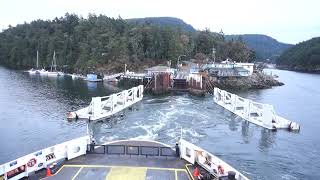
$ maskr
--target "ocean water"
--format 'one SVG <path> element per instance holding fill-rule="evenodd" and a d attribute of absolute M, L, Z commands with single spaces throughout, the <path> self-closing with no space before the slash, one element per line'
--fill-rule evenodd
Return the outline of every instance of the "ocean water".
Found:
<path fill-rule="evenodd" d="M 181 135 L 185 139 L 192 142 L 218 156 L 251 179 L 320 179 L 320 125 L 319 121 L 320 115 L 320 75 L 278 70 L 267 70 L 268 73 L 278 74 L 279 78 L 286 85 L 263 90 L 235 91 L 236 94 L 259 102 L 272 104 L 278 114 L 290 120 L 298 122 L 301 126 L 301 132 L 295 133 L 282 130 L 273 132 L 252 124 L 245 123 L 242 119 L 218 106 L 213 101 L 212 96 L 201 97 L 195 97 L 185 94 L 155 97 L 146 95 L 142 101 L 112 118 L 89 125 L 95 139 L 101 143 L 113 140 L 126 139 L 147 139 L 159 141 L 173 145 Z M 59 77 L 44 77 L 37 75 L 30 75 L 21 71 L 15 71 L 0 67 L 0 164 L 48 146 L 78 137 L 86 134 L 86 123 L 82 121 L 67 122 L 66 117 L 66 112 L 87 106 L 93 96 L 104 96 L 120 90 L 115 87 L 105 83 L 91 83 L 80 80 L 72 80 L 69 76 Z"/>

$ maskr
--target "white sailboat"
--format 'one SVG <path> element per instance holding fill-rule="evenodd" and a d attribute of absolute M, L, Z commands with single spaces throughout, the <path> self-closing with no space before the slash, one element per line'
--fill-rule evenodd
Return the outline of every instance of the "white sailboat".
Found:
<path fill-rule="evenodd" d="M 41 70 L 37 70 L 37 74 L 38 73 L 41 75 L 47 75 L 48 73 L 48 71 L 43 68 Z"/>
<path fill-rule="evenodd" d="M 50 76 L 58 76 L 59 75 L 57 71 L 56 70 L 56 63 L 55 52 L 54 50 L 53 58 L 51 66 L 51 71 L 47 73 L 49 77 Z M 54 66 L 54 70 L 53 72 L 53 68 Z"/>
<path fill-rule="evenodd" d="M 35 69 L 33 68 L 27 71 L 29 74 L 34 74 L 38 73 L 38 51 L 37 52 L 37 59 L 36 66 L 37 68 Z"/>
<path fill-rule="evenodd" d="M 30 73 L 28 74 L 34 74 L 47 75 L 48 71 L 46 71 L 46 70 L 42 68 L 40 71 L 39 66 L 39 54 L 37 50 L 37 58 L 36 65 L 36 69 L 33 68 L 27 71 L 28 72 Z"/>

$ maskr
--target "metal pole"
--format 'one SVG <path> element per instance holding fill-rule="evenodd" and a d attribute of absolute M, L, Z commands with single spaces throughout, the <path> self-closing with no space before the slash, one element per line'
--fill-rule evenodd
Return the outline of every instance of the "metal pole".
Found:
<path fill-rule="evenodd" d="M 186 58 L 186 55 L 179 55 L 178 57 L 177 68 L 179 67 L 180 59 L 182 56 L 185 56 Z"/>
<path fill-rule="evenodd" d="M 37 70 L 38 68 L 38 49 L 37 51 Z"/>
<path fill-rule="evenodd" d="M 214 61 L 215 64 L 215 48 L 213 46 L 212 50 L 212 54 Z"/>

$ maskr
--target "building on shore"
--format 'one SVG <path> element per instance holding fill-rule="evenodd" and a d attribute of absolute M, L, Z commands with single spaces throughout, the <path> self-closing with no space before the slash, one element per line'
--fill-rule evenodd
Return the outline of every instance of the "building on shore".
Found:
<path fill-rule="evenodd" d="M 204 70 L 208 71 L 211 76 L 222 77 L 244 77 L 252 75 L 254 70 L 254 64 L 252 63 L 237 63 L 226 60 L 220 63 L 216 63 L 208 64 L 204 65 L 203 68 Z"/>
<path fill-rule="evenodd" d="M 159 65 L 157 66 L 151 67 L 144 70 L 147 79 L 148 77 L 149 79 L 147 85 L 146 83 L 146 88 L 152 92 L 154 94 L 163 94 L 169 92 L 172 87 L 173 82 L 173 78 L 176 73 L 176 69 L 165 66 Z"/>
<path fill-rule="evenodd" d="M 255 68 L 253 63 L 237 63 L 226 60 L 226 61 L 218 63 L 199 64 L 191 61 L 183 61 L 178 64 L 178 70 L 167 66 L 160 65 L 152 67 L 145 69 L 143 74 L 125 74 L 121 76 L 126 82 L 133 81 L 135 86 L 141 84 L 145 85 L 146 90 L 151 92 L 155 94 L 161 94 L 166 93 L 170 91 L 188 91 L 192 94 L 197 95 L 204 95 L 208 91 L 212 91 L 213 87 L 214 87 L 216 82 L 225 78 L 232 77 L 238 78 L 251 76 Z"/>
<path fill-rule="evenodd" d="M 151 67 L 144 70 L 144 71 L 147 76 L 153 76 L 154 74 L 163 73 L 175 74 L 176 70 L 177 69 L 171 68 L 167 66 L 158 65 L 158 66 Z"/>

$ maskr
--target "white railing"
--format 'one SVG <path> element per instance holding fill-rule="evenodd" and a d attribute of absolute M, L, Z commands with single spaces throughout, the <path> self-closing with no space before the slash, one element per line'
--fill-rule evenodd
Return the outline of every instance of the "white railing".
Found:
<path fill-rule="evenodd" d="M 240 97 L 236 95 L 220 89 L 218 88 L 214 88 L 214 102 L 244 119 L 248 121 L 268 129 L 287 128 L 290 130 L 299 130 L 300 126 L 296 123 L 288 120 L 277 115 L 276 114 L 272 105 L 259 103 Z"/>
<path fill-rule="evenodd" d="M 81 155 L 86 154 L 87 148 L 87 144 L 90 144 L 89 136 L 86 136 L 75 139 L 43 149 L 30 154 L 24 156 L 17 159 L 4 164 L 0 165 L 0 178 L 2 175 L 4 179 L 8 179 L 13 180 L 20 179 L 27 176 L 31 173 L 47 167 L 60 160 L 67 159 L 72 159 Z"/>
<path fill-rule="evenodd" d="M 181 158 L 185 159 L 187 161 L 192 164 L 198 163 L 199 165 L 205 169 L 211 174 L 217 177 L 227 176 L 228 172 L 232 171 L 236 173 L 236 179 L 239 180 L 249 180 L 249 179 L 225 162 L 219 158 L 199 147 L 180 138 L 179 142 L 180 152 Z"/>
<path fill-rule="evenodd" d="M 84 119 L 97 120 L 99 119 L 108 117 L 130 106 L 143 99 L 143 94 L 144 86 L 140 85 L 127 90 L 108 96 L 100 97 L 93 97 L 91 102 L 89 106 L 80 110 L 73 112 L 77 118 Z"/>

